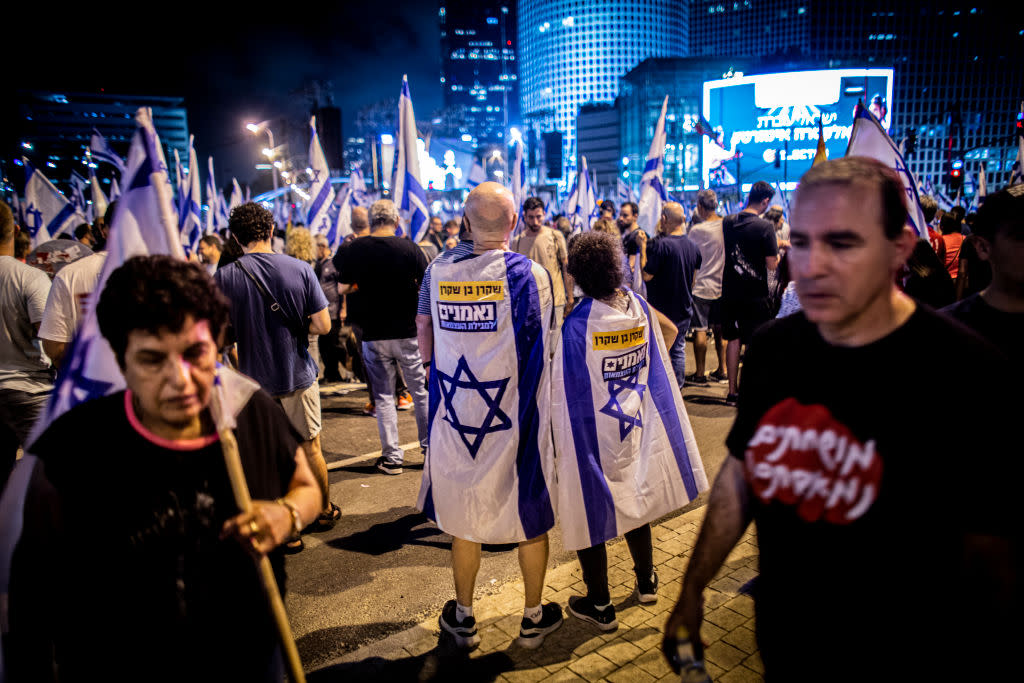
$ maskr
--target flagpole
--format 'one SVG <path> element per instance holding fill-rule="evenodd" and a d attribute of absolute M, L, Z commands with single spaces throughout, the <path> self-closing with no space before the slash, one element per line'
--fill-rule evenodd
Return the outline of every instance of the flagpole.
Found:
<path fill-rule="evenodd" d="M 264 553 L 258 562 L 261 580 L 275 621 L 291 679 L 295 683 L 305 683 L 305 676 L 277 582 L 268 556 Z M 225 426 L 218 431 L 227 471 L 236 503 L 240 511 L 246 514 L 251 513 L 253 508 L 252 501 L 241 463 L 237 441 L 231 428 Z M 219 403 L 217 392 L 213 391 L 212 400 Z"/>

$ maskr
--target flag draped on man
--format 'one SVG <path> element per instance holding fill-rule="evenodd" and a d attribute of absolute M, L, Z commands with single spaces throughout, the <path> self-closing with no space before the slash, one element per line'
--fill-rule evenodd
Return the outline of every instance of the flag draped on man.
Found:
<path fill-rule="evenodd" d="M 587 161 L 585 156 L 581 156 L 581 162 L 579 170 L 570 194 L 565 204 L 563 213 L 568 217 L 572 225 L 573 233 L 590 230 L 594 222 L 600 216 L 596 193 L 587 169 Z"/>
<path fill-rule="evenodd" d="M 407 76 L 403 75 L 402 89 L 399 100 L 399 129 L 396 142 L 398 160 L 392 184 L 392 192 L 401 214 L 404 225 L 400 225 L 396 234 L 406 234 L 415 241 L 421 241 L 428 226 L 429 212 L 427 206 L 426 197 L 421 178 L 418 154 L 417 133 L 416 125 Z"/>
<path fill-rule="evenodd" d="M 23 158 L 25 172 L 24 205 L 23 209 L 25 224 L 34 247 L 52 239 L 65 230 L 71 230 L 78 224 L 86 221 L 86 217 L 77 211 L 75 205 L 56 189 L 50 181 L 25 158 Z"/>
<path fill-rule="evenodd" d="M 494 250 L 464 261 L 435 260 L 432 266 L 430 301 L 434 339 L 432 365 L 428 380 L 430 439 L 417 506 L 445 532 L 462 539 L 480 543 L 508 543 L 525 541 L 545 533 L 554 525 L 553 486 L 554 455 L 549 417 L 550 385 L 548 338 L 554 309 L 549 273 L 521 254 Z"/>
<path fill-rule="evenodd" d="M 845 156 L 863 156 L 875 159 L 897 171 L 904 185 L 909 220 L 918 237 L 928 240 L 927 227 L 919 201 L 919 192 L 916 181 L 907 166 L 896 145 L 870 111 L 859 103 L 855 110 L 853 127 Z"/>
<path fill-rule="evenodd" d="M 683 507 L 709 487 L 691 426 L 674 376 L 658 322 L 643 299 L 628 291 L 628 308 L 623 312 L 586 296 L 566 318 L 555 350 L 552 374 L 552 430 L 555 439 L 558 488 L 557 509 L 565 546 L 574 551 L 605 542 Z"/>
<path fill-rule="evenodd" d="M 181 194 L 179 224 L 181 242 L 187 254 L 195 254 L 202 235 L 202 228 L 200 184 L 198 160 L 194 147 L 194 136 L 190 136 L 189 145 L 189 162 L 188 173 L 184 180 L 185 186 L 178 189 Z"/>
<path fill-rule="evenodd" d="M 57 417 L 78 404 L 110 394 L 124 387 L 124 381 L 110 346 L 100 332 L 96 312 L 97 301 L 112 271 L 134 256 L 161 253 L 184 259 L 167 167 L 149 108 L 140 108 L 135 117 L 138 127 L 132 141 L 125 173 L 126 188 L 119 201 L 109 233 L 107 244 L 108 255 L 93 295 L 88 298 L 85 313 L 78 332 L 72 341 L 45 412 L 35 426 L 28 442 L 32 443 Z"/>
<path fill-rule="evenodd" d="M 639 214 L 637 218 L 637 222 L 641 229 L 650 235 L 654 235 L 661 215 L 663 204 L 669 201 L 663 182 L 663 174 L 666 139 L 665 123 L 668 100 L 667 95 L 664 100 L 649 151 L 640 185 Z"/>
<path fill-rule="evenodd" d="M 335 198 L 335 194 L 330 182 L 330 175 L 328 165 L 319 140 L 315 124 L 315 117 L 310 118 L 310 141 L 308 155 L 309 163 L 312 174 L 312 180 L 309 190 L 310 200 L 307 204 L 306 211 L 306 225 L 313 235 L 330 232 L 333 226 L 329 213 Z"/>

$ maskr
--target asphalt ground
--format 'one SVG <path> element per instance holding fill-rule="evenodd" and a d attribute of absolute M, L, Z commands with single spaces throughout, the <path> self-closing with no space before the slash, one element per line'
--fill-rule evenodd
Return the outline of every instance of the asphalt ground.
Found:
<path fill-rule="evenodd" d="M 342 519 L 329 531 L 304 535 L 305 550 L 287 559 L 288 579 L 286 605 L 305 670 L 313 671 L 358 648 L 414 626 L 427 617 L 438 614 L 443 603 L 454 596 L 450 563 L 450 536 L 442 533 L 415 508 L 423 470 L 413 411 L 399 411 L 400 443 L 407 444 L 405 472 L 396 476 L 381 474 L 373 466 L 381 448 L 375 419 L 360 414 L 368 396 L 362 385 L 327 385 L 321 392 L 323 421 L 322 444 L 328 465 L 332 500 L 342 508 Z M 709 480 L 713 480 L 726 454 L 724 442 L 736 410 L 724 405 L 726 385 L 713 383 L 705 387 L 686 387 L 682 393 Z M 498 591 L 503 584 L 520 576 L 514 545 L 485 546 L 477 582 L 477 597 Z M 575 558 L 575 553 L 564 550 L 558 526 L 550 534 L 550 568 Z M 705 494 L 669 519 L 706 503 Z M 709 350 L 708 367 L 717 368 L 713 348 Z M 688 371 L 692 371 L 692 345 L 688 349 Z"/>

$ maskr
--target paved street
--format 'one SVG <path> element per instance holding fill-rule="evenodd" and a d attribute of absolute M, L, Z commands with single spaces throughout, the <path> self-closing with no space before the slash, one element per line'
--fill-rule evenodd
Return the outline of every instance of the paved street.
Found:
<path fill-rule="evenodd" d="M 440 678 L 450 659 L 421 656 L 438 644 L 436 618 L 444 602 L 453 596 L 449 550 L 451 540 L 415 509 L 423 466 L 418 447 L 410 444 L 404 474 L 395 477 L 378 473 L 372 466 L 380 448 L 375 419 L 360 415 L 368 396 L 363 388 L 337 384 L 322 391 L 324 452 L 329 465 L 332 498 L 343 509 L 343 518 L 332 531 L 304 536 L 306 550 L 288 558 L 288 610 L 306 671 L 318 671 L 317 680 L 349 680 L 364 677 L 431 678 L 432 667 L 443 667 L 435 672 Z M 476 596 L 480 617 L 484 646 L 472 657 L 471 680 L 491 680 L 503 672 L 536 669 L 537 655 L 520 661 L 501 639 L 516 635 L 522 608 L 522 589 L 514 546 L 485 546 Z M 713 479 L 725 454 L 724 441 L 735 410 L 724 405 L 726 384 L 712 384 L 705 388 L 686 387 L 684 397 L 709 479 Z M 655 561 L 664 586 L 656 610 L 668 610 L 678 591 L 679 573 L 695 534 L 704 501 L 703 497 L 655 528 Z M 562 646 L 541 650 L 555 659 L 523 680 L 539 680 L 567 668 L 590 650 L 586 643 L 627 638 L 649 645 L 660 611 L 637 607 L 652 623 L 631 635 L 629 609 L 620 613 L 621 628 L 610 637 L 588 633 L 583 624 L 569 622 L 560 630 L 571 636 Z M 544 600 L 557 599 L 562 605 L 582 586 L 576 554 L 563 549 L 557 526 L 551 535 L 551 560 Z M 631 571 L 613 568 L 625 556 L 623 567 L 631 568 L 624 543 L 609 546 L 611 584 L 625 581 L 611 590 L 616 604 L 632 589 Z M 401 443 L 413 444 L 417 438 L 413 416 L 411 411 L 399 413 Z M 399 669 L 378 671 L 370 657 L 383 657 Z M 708 367 L 717 367 L 711 352 Z M 616 672 L 618 665 L 596 678 Z"/>

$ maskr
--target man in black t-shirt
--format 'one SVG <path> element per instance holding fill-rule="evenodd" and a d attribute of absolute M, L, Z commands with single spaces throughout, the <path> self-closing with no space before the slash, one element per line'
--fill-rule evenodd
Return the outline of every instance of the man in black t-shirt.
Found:
<path fill-rule="evenodd" d="M 680 391 L 685 386 L 686 332 L 689 328 L 693 307 L 692 289 L 695 272 L 701 267 L 702 257 L 698 247 L 684 234 L 685 222 L 685 212 L 679 203 L 669 202 L 664 205 L 657 228 L 660 235 L 648 245 L 645 233 L 639 229 L 641 264 L 644 279 L 647 283 L 648 301 L 680 330 L 669 350 L 670 358 Z"/>
<path fill-rule="evenodd" d="M 774 225 L 759 216 L 767 210 L 774 193 L 772 186 L 762 180 L 752 186 L 747 198 L 747 206 L 739 213 L 723 218 L 723 232 L 725 251 L 721 304 L 723 338 L 731 343 L 726 348 L 728 383 L 727 405 L 735 405 L 738 387 L 738 374 L 741 346 L 749 342 L 754 330 L 772 317 L 768 288 L 767 273 L 778 266 L 778 250 Z"/>
<path fill-rule="evenodd" d="M 1012 416 L 1020 414 L 1020 400 L 999 391 L 999 381 L 989 371 L 959 375 L 956 391 L 972 398 L 957 405 L 958 426 L 937 425 L 931 402 L 952 390 L 941 369 L 951 348 L 981 368 L 990 368 L 998 353 L 982 339 L 910 299 L 896 288 L 893 280 L 917 239 L 908 227 L 903 186 L 895 172 L 870 158 L 847 157 L 814 166 L 801 180 L 792 213 L 790 258 L 803 311 L 762 326 L 749 346 L 736 420 L 726 442 L 729 450 L 710 495 L 706 516 L 684 578 L 680 598 L 666 626 L 664 649 L 672 661 L 679 638 L 688 637 L 700 654 L 703 592 L 753 518 L 757 526 L 760 575 L 754 592 L 758 644 L 768 681 L 947 680 L 961 664 L 978 680 L 1003 680 L 1012 653 L 1009 596 L 1014 595 L 1016 578 L 1008 543 L 1019 519 L 1012 488 L 1020 479 Z M 879 375 L 900 378 L 898 385 L 882 390 L 864 379 Z"/>
<path fill-rule="evenodd" d="M 623 251 L 626 255 L 630 271 L 626 278 L 626 282 L 634 282 L 634 274 L 639 266 L 637 264 L 640 258 L 641 245 L 639 240 L 647 238 L 645 233 L 641 238 L 642 231 L 637 222 L 639 207 L 635 202 L 625 202 L 621 206 L 617 224 L 622 234 Z"/>
<path fill-rule="evenodd" d="M 1019 369 L 1024 367 L 1021 356 L 1024 339 L 1024 185 L 1016 185 L 988 197 L 978 212 L 972 235 L 979 257 L 991 265 L 991 282 L 986 288 L 942 310 L 980 334 L 1001 349 L 1013 366 Z"/>
<path fill-rule="evenodd" d="M 405 454 L 399 446 L 396 405 L 393 389 L 395 385 L 395 363 L 399 366 L 412 397 L 421 449 L 427 446 L 427 396 L 424 371 L 416 337 L 416 311 L 419 289 L 427 264 L 423 251 L 412 240 L 395 236 L 400 216 L 391 200 L 378 200 L 369 209 L 370 235 L 341 246 L 334 258 L 342 293 L 357 287 L 362 311 L 363 360 L 373 392 L 382 453 L 376 464 L 378 470 L 386 474 L 401 475 Z"/>
<path fill-rule="evenodd" d="M 96 307 L 100 330 L 110 345 L 127 385 L 125 390 L 75 406 L 55 420 L 28 450 L 39 458 L 25 507 L 25 528 L 14 559 L 11 581 L 11 637 L 3 639 L 12 680 L 47 680 L 56 656 L 62 681 L 121 680 L 281 680 L 277 633 L 251 553 L 269 553 L 280 587 L 284 581 L 284 560 L 277 546 L 298 534 L 320 511 L 321 495 L 295 430 L 280 407 L 259 387 L 236 414 L 239 453 L 253 502 L 252 512 L 238 513 L 210 404 L 217 372 L 217 350 L 228 319 L 228 302 L 202 267 L 165 256 L 133 257 L 111 274 Z M 95 434 L 96 449 L 82 448 L 84 434 Z"/>

